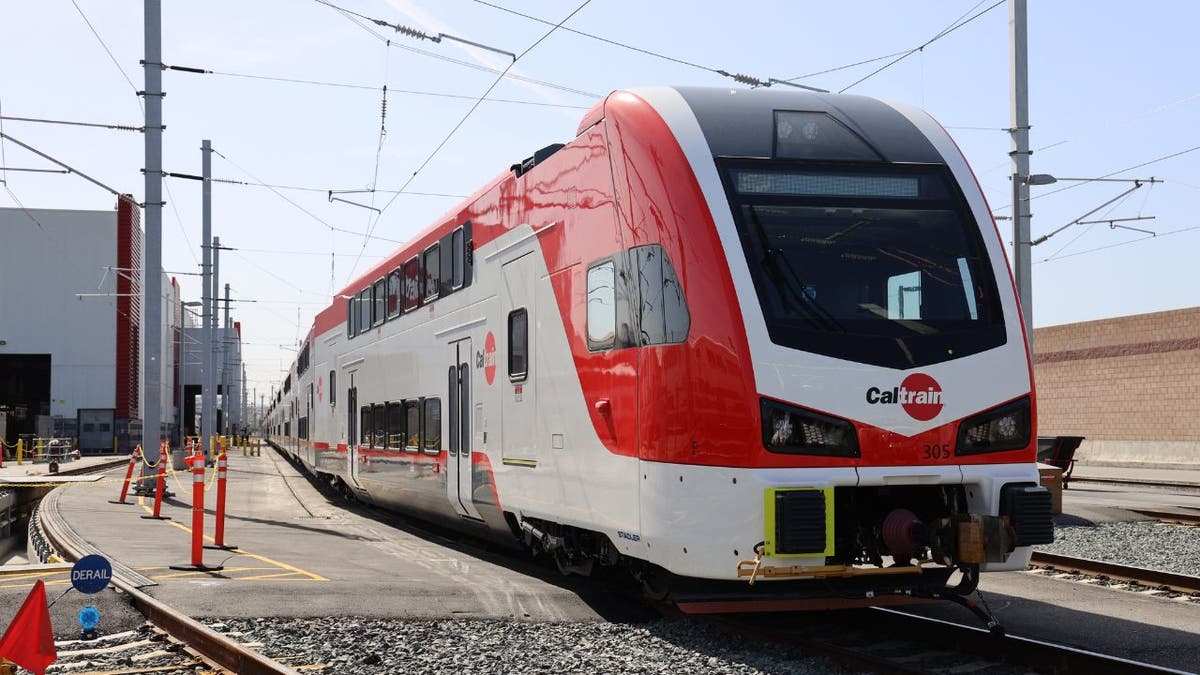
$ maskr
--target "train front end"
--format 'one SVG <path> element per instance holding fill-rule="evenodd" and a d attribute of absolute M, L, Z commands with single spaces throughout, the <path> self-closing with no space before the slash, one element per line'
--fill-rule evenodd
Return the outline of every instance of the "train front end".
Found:
<path fill-rule="evenodd" d="M 660 115 L 684 156 L 712 220 L 746 341 L 726 340 L 751 372 L 755 399 L 743 409 L 755 421 L 743 435 L 744 454 L 704 457 L 702 441 L 693 460 L 645 464 L 642 509 L 643 534 L 655 542 L 654 560 L 676 581 L 676 593 L 701 612 L 713 580 L 742 585 L 741 598 L 838 598 L 876 603 L 884 596 L 934 596 L 970 593 L 982 571 L 1025 569 L 1031 546 L 1053 540 L 1049 493 L 1040 486 L 1036 463 L 1036 409 L 1029 352 L 1004 248 L 976 180 L 950 136 L 923 111 L 864 97 L 690 88 L 657 88 L 633 92 Z M 682 262 L 685 290 L 698 271 L 694 256 Z M 694 326 L 708 300 L 689 296 Z M 693 382 L 703 388 L 704 370 L 693 367 Z M 714 434 L 733 433 L 731 421 Z"/>

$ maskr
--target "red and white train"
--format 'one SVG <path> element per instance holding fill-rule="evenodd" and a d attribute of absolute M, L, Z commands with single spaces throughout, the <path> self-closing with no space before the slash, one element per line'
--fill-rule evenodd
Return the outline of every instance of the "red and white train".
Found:
<path fill-rule="evenodd" d="M 1039 486 L 1035 458 L 1036 411 L 1029 352 L 1001 239 L 976 181 L 952 138 L 922 110 L 864 97 L 778 91 L 656 87 L 614 92 L 585 115 L 570 143 L 548 146 L 502 174 L 350 286 L 320 313 L 268 416 L 266 434 L 306 465 L 371 502 L 553 555 L 563 570 L 586 573 L 596 564 L 622 564 L 693 611 L 748 606 L 884 602 L 885 595 L 970 593 L 980 571 L 1024 569 L 1031 546 L 1053 539 L 1049 494 Z"/>

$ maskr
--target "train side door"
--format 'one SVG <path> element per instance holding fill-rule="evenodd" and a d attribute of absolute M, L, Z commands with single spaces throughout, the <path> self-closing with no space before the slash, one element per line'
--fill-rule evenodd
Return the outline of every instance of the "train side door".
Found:
<path fill-rule="evenodd" d="M 539 459 L 537 446 L 536 391 L 534 385 L 535 378 L 528 377 L 528 355 L 535 352 L 533 342 L 535 319 L 532 315 L 536 271 L 535 254 L 531 252 L 503 265 L 502 314 L 500 327 L 502 340 L 498 340 L 494 374 L 501 397 L 502 437 L 502 461 L 506 464 L 536 467 Z"/>
<path fill-rule="evenodd" d="M 450 343 L 448 350 L 447 381 L 448 385 L 447 406 L 443 418 L 447 420 L 447 433 L 442 437 L 447 439 L 447 497 L 460 515 L 476 518 L 480 516 L 473 502 L 472 429 L 471 421 L 473 384 L 472 351 L 472 341 L 468 338 Z"/>
<path fill-rule="evenodd" d="M 346 425 L 347 433 L 346 437 L 347 451 L 347 460 L 349 464 L 349 472 L 353 480 L 357 485 L 359 469 L 357 458 L 359 407 L 358 409 L 357 388 L 355 384 L 355 372 L 349 373 L 350 385 L 347 392 L 345 407 L 347 416 Z"/>

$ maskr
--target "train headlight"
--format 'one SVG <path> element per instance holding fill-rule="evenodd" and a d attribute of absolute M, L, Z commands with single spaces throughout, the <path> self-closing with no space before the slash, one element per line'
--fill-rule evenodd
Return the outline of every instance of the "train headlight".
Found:
<path fill-rule="evenodd" d="M 768 400 L 762 399 L 761 404 L 763 443 L 768 451 L 778 453 L 855 457 L 860 455 L 856 432 L 852 424 L 846 420 Z"/>
<path fill-rule="evenodd" d="M 1030 400 L 1026 397 L 982 413 L 966 420 L 960 424 L 956 447 L 956 454 L 963 455 L 1019 449 L 1027 447 L 1031 439 L 1031 419 Z"/>

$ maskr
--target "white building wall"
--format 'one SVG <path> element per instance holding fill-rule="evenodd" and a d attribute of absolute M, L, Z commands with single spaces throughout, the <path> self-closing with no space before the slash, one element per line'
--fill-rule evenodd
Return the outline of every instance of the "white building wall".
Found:
<path fill-rule="evenodd" d="M 116 265 L 117 217 L 115 211 L 86 211 L 0 208 L 0 339 L 5 341 L 0 354 L 51 354 L 51 415 L 74 417 L 78 408 L 114 408 L 115 402 L 116 307 L 114 271 L 104 269 Z"/>

